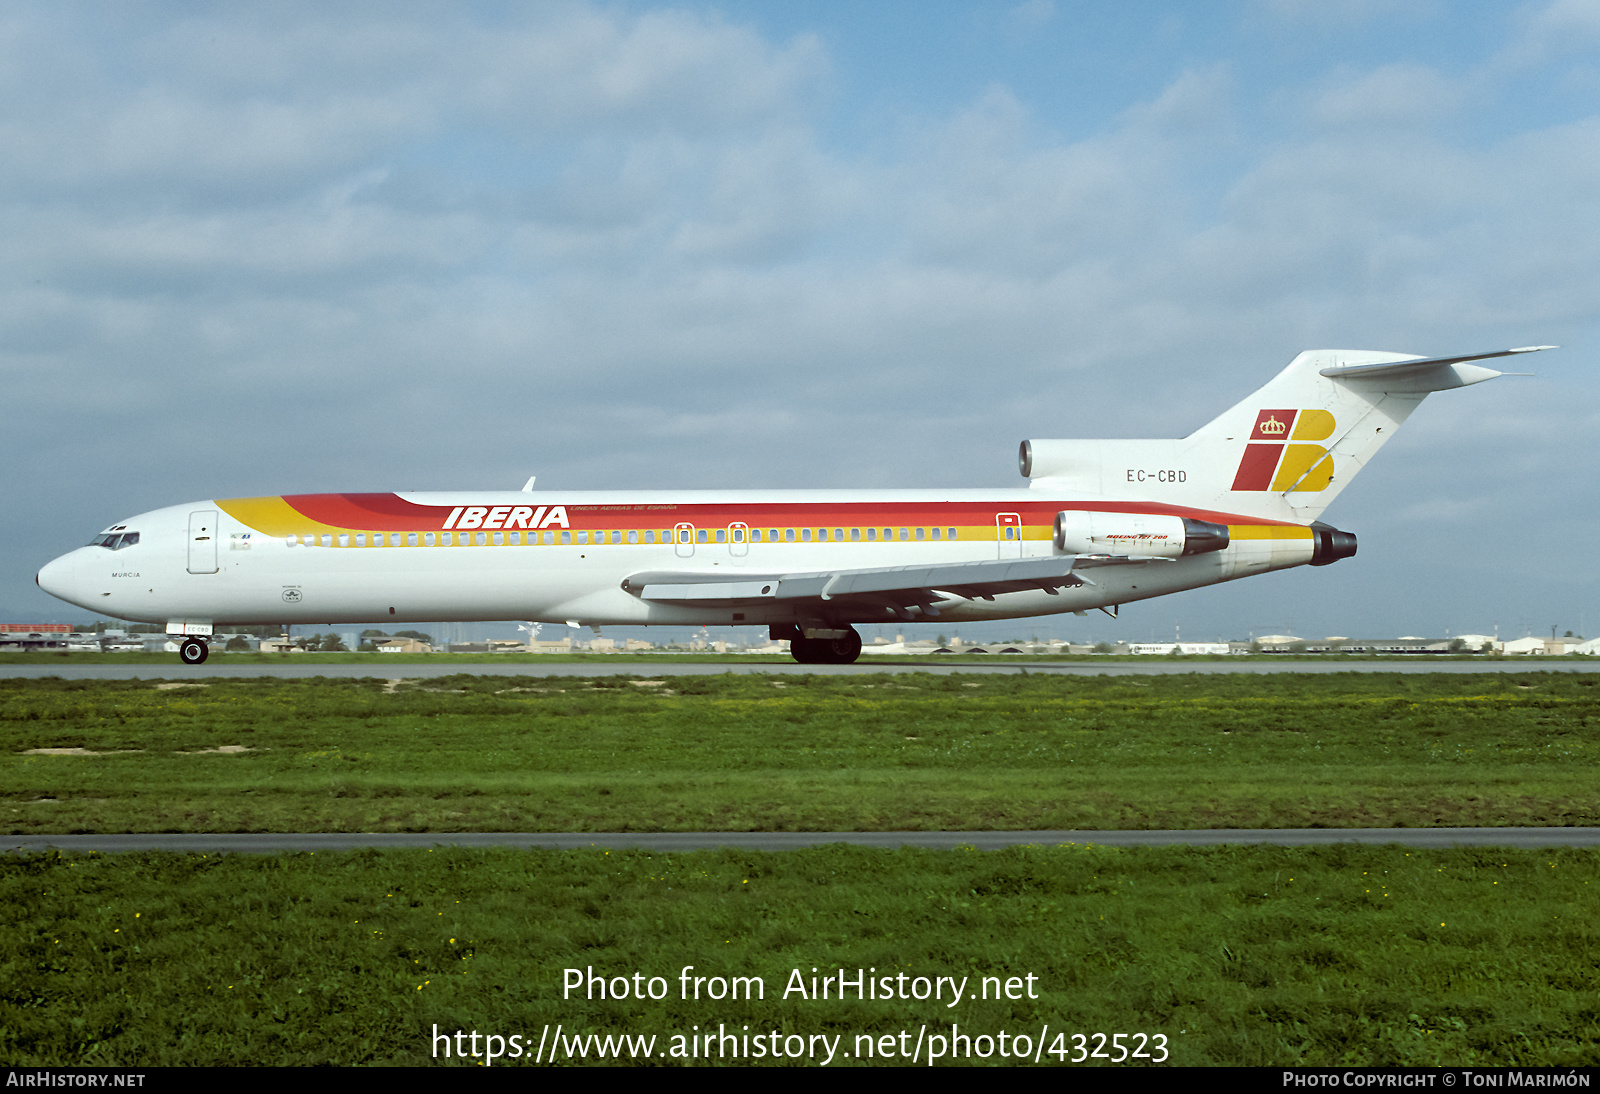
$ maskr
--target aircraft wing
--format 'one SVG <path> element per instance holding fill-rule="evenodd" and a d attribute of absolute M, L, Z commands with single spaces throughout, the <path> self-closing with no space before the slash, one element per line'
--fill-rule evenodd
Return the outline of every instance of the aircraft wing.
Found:
<path fill-rule="evenodd" d="M 926 608 L 954 595 L 971 599 L 992 599 L 996 594 L 1039 589 L 1054 595 L 1062 588 L 1094 583 L 1073 570 L 1100 565 L 1171 560 L 1124 556 L 1059 556 L 1048 558 L 1008 559 L 913 567 L 894 567 L 795 573 L 749 574 L 710 574 L 702 572 L 644 572 L 628 577 L 622 587 L 647 601 L 688 605 L 747 605 L 770 601 L 866 602 L 902 610 L 916 604 Z"/>

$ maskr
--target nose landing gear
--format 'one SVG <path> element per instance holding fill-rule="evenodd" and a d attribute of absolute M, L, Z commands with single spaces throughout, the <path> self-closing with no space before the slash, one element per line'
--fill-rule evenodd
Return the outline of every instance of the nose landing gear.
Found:
<path fill-rule="evenodd" d="M 198 665 L 205 662 L 209 654 L 209 644 L 199 637 L 190 636 L 183 639 L 179 649 L 180 660 L 187 665 Z"/>

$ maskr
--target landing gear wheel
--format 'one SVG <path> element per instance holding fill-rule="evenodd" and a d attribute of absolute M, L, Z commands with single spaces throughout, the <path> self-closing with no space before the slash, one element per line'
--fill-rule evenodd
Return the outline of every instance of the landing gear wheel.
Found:
<path fill-rule="evenodd" d="M 849 664 L 855 662 L 862 648 L 861 636 L 852 628 L 848 628 L 845 636 L 832 639 L 810 639 L 799 637 L 791 638 L 791 654 L 799 664 Z"/>
<path fill-rule="evenodd" d="M 827 653 L 826 663 L 839 664 L 855 663 L 860 654 L 863 642 L 859 634 L 852 628 L 847 628 L 847 634 L 842 638 L 822 640 Z"/>
<path fill-rule="evenodd" d="M 179 650 L 180 660 L 187 665 L 199 665 L 206 661 L 209 654 L 209 644 L 203 640 L 189 636 L 182 642 Z"/>
<path fill-rule="evenodd" d="M 823 640 L 798 637 L 790 640 L 790 649 L 791 655 L 798 664 L 819 664 L 824 663 L 823 659 L 822 648 L 825 644 Z"/>

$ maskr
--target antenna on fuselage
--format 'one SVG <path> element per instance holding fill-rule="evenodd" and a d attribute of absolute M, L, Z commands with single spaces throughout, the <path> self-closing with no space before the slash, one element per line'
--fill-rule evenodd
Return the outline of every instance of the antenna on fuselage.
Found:
<path fill-rule="evenodd" d="M 521 489 L 521 492 L 531 492 L 533 488 L 537 475 L 528 477 L 529 478 Z"/>

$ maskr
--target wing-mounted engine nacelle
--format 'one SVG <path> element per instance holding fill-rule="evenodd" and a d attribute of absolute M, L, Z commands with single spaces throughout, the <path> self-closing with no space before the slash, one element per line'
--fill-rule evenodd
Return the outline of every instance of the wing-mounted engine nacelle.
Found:
<path fill-rule="evenodd" d="M 1058 551 L 1076 554 L 1132 555 L 1173 558 L 1222 550 L 1229 546 L 1229 531 L 1226 526 L 1196 519 L 1166 515 L 1131 514 L 1077 510 L 1058 512 L 1055 521 L 1054 543 Z"/>

